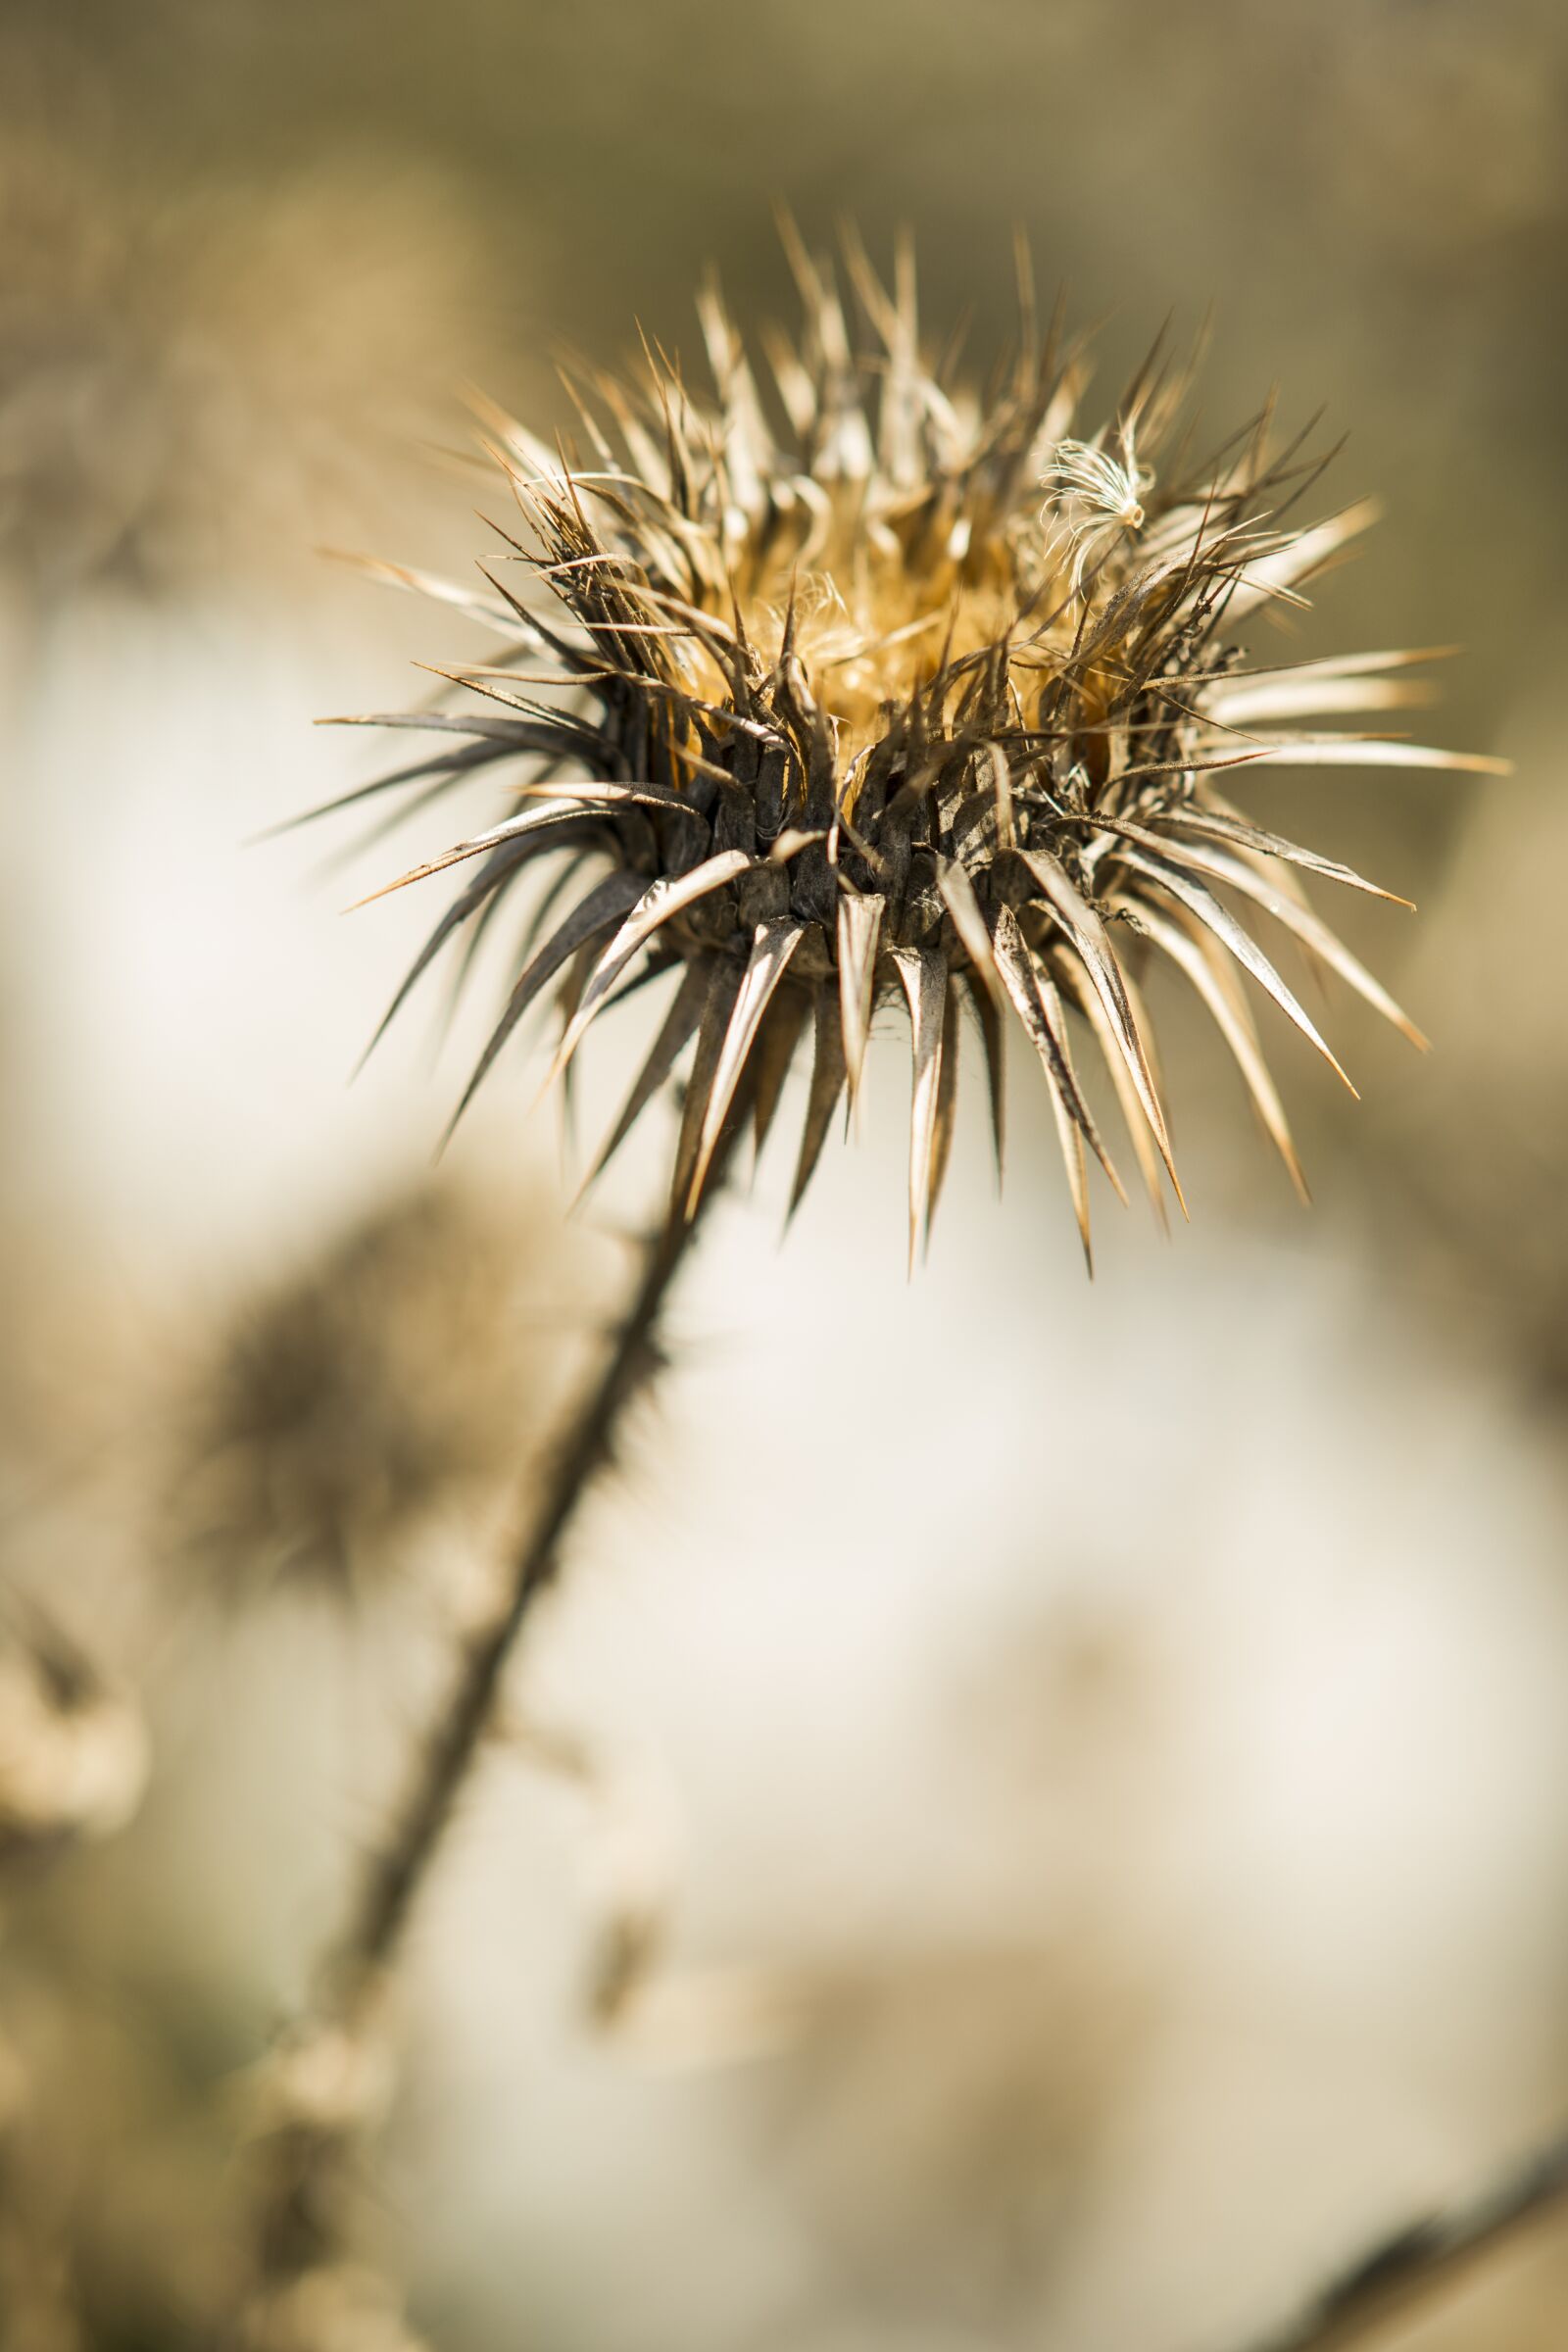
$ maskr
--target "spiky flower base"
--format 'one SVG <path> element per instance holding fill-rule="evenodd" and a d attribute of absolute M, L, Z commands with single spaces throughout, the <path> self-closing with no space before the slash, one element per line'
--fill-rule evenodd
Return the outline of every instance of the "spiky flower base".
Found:
<path fill-rule="evenodd" d="M 1488 765 L 1384 737 L 1279 731 L 1276 721 L 1387 710 L 1414 699 L 1402 653 L 1249 668 L 1233 632 L 1266 602 L 1300 603 L 1299 584 L 1371 519 L 1366 506 L 1298 530 L 1285 514 L 1320 470 L 1295 447 L 1271 456 L 1267 413 L 1204 464 L 1171 446 L 1188 382 L 1153 354 L 1094 441 L 1070 437 L 1086 368 L 1054 329 L 1040 341 L 1026 292 L 1017 354 L 984 400 L 922 363 L 908 254 L 889 294 L 852 243 L 847 260 L 871 335 L 857 347 L 832 276 L 789 238 L 806 313 L 801 340 L 768 339 L 773 386 L 766 397 L 715 293 L 700 305 L 717 400 L 699 401 L 664 355 L 651 353 L 636 386 L 599 379 L 577 396 L 590 458 L 565 460 L 494 414 L 495 449 L 537 544 L 507 543 L 525 584 L 489 573 L 496 600 L 378 567 L 464 606 L 510 641 L 501 662 L 441 673 L 502 708 L 372 720 L 447 731 L 454 745 L 380 784 L 456 782 L 495 763 L 526 761 L 522 811 L 402 877 L 407 882 L 472 858 L 479 870 L 438 924 L 396 1000 L 461 927 L 481 931 L 521 877 L 551 858 L 565 861 L 547 895 L 603 868 L 523 967 L 464 1099 L 466 1103 L 527 1007 L 562 974 L 561 1069 L 600 1012 L 661 973 L 675 981 L 666 1018 L 597 1165 L 613 1151 L 695 1040 L 674 1172 L 673 1214 L 693 1214 L 725 1123 L 749 1108 L 765 1134 L 789 1067 L 808 1035 L 813 1063 L 793 1197 L 808 1184 L 841 1094 L 858 1087 L 870 1021 L 885 999 L 906 1006 L 914 1057 L 908 1200 L 911 1254 L 937 1204 L 953 1134 L 961 1006 L 979 1022 L 1001 1154 L 1003 1022 L 1018 1021 L 1042 1062 L 1087 1251 L 1089 1154 L 1123 1191 L 1073 1066 L 1075 1024 L 1103 1057 L 1152 1198 L 1176 1177 L 1136 972 L 1152 951 L 1177 967 L 1211 1012 L 1296 1182 L 1301 1174 L 1238 975 L 1247 971 L 1340 1071 L 1329 1047 L 1237 913 L 1260 909 L 1419 1044 L 1404 1014 L 1304 902 L 1298 868 L 1370 891 L 1359 876 L 1241 817 L 1220 792 L 1242 769 L 1270 764 Z"/>

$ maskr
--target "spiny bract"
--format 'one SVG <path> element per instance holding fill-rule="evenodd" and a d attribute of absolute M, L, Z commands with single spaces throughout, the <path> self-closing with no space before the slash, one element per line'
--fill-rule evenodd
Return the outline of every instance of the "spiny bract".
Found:
<path fill-rule="evenodd" d="M 589 460 L 549 450 L 508 416 L 485 413 L 534 545 L 509 538 L 488 598 L 387 565 L 381 575 L 453 601 L 509 641 L 500 662 L 439 673 L 501 709 L 401 714 L 365 722 L 444 730 L 452 746 L 367 788 L 455 782 L 498 761 L 527 761 L 522 811 L 402 877 L 405 883 L 471 858 L 478 872 L 441 918 L 392 1006 L 461 927 L 479 934 L 522 874 L 560 858 L 547 907 L 577 878 L 605 868 L 540 946 L 546 908 L 535 908 L 526 961 L 464 1098 L 466 1103 L 522 1014 L 560 973 L 563 1069 L 597 1014 L 661 973 L 675 982 L 664 1022 L 596 1167 L 613 1151 L 695 1039 L 673 1173 L 673 1215 L 693 1215 L 721 1139 L 748 1113 L 762 1138 L 806 1033 L 813 1057 L 793 1199 L 808 1184 L 841 1094 L 858 1090 L 871 1018 L 885 999 L 906 1005 L 914 1059 L 908 1195 L 911 1254 L 930 1221 L 952 1144 L 961 1008 L 967 1000 L 983 1044 L 1000 1155 L 1003 1022 L 1019 1021 L 1044 1068 L 1086 1251 L 1088 1153 L 1122 1191 L 1074 1069 L 1075 1021 L 1105 1059 L 1151 1195 L 1176 1177 L 1136 972 L 1152 951 L 1175 965 L 1216 1020 L 1295 1181 L 1300 1172 L 1239 977 L 1247 971 L 1339 1070 L 1318 1030 L 1234 911 L 1261 909 L 1419 1044 L 1418 1032 L 1303 900 L 1296 868 L 1370 891 L 1361 877 L 1241 817 L 1218 789 L 1252 765 L 1488 765 L 1381 737 L 1278 731 L 1275 721 L 1387 710 L 1421 697 L 1398 673 L 1422 657 L 1396 653 L 1247 667 L 1232 632 L 1266 602 L 1300 603 L 1299 584 L 1372 519 L 1365 504 L 1304 528 L 1285 516 L 1321 468 L 1295 445 L 1271 455 L 1269 412 L 1201 464 L 1174 441 L 1188 377 L 1153 354 L 1094 439 L 1071 436 L 1086 372 L 1081 349 L 1037 333 L 1023 270 L 1018 348 L 983 399 L 921 357 L 909 252 L 886 291 L 852 239 L 846 257 L 866 328 L 857 342 L 833 275 L 786 233 L 806 314 L 799 341 L 768 335 L 765 392 L 716 293 L 699 302 L 716 398 L 698 398 L 662 352 L 648 351 L 639 380 L 572 383 Z"/>

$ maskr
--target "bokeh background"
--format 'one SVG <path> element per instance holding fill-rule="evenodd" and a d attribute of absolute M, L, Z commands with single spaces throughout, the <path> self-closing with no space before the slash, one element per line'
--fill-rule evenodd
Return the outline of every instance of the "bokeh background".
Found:
<path fill-rule="evenodd" d="M 1418 917 L 1357 900 L 1350 939 L 1433 1034 L 1428 1061 L 1342 1007 L 1354 1106 L 1287 1040 L 1280 1060 L 1319 1204 L 1309 1216 L 1252 1134 L 1216 1048 L 1165 1008 L 1193 1219 L 1170 1239 L 1104 1212 L 1087 1286 L 1040 1107 L 1015 1088 L 1012 1161 L 999 1205 L 978 1120 L 962 1130 L 929 1270 L 904 1281 L 898 1053 L 875 1059 L 862 1140 L 833 1156 L 785 1245 L 780 1165 L 724 1208 L 682 1298 L 679 1345 L 528 1648 L 490 1759 L 409 1955 L 395 2093 L 356 2221 L 354 2310 L 318 2313 L 299 2352 L 1223 2352 L 1375 2233 L 1467 2182 L 1568 2108 L 1568 23 L 1557 0 L 7 0 L 0 16 L 0 2339 L 8 2352 L 180 2352 L 208 2339 L 246 2188 L 247 2074 L 299 1999 L 422 1700 L 626 1269 L 661 1138 L 571 1224 L 568 1145 L 516 1052 L 454 1153 L 431 1172 L 473 1016 L 442 1047 L 433 995 L 350 1089 L 344 1083 L 429 912 L 397 900 L 344 919 L 402 845 L 311 833 L 246 845 L 282 818 L 375 771 L 322 713 L 398 708 L 466 646 L 451 616 L 368 585 L 324 546 L 466 570 L 504 502 L 466 457 L 476 381 L 548 431 L 564 415 L 553 356 L 614 361 L 637 322 L 694 356 L 691 285 L 710 260 L 747 319 L 790 300 L 770 215 L 784 199 L 815 241 L 846 216 L 884 253 L 897 223 L 917 231 L 925 318 L 1007 331 L 1011 236 L 1023 224 L 1043 282 L 1101 321 L 1106 399 L 1169 310 L 1190 330 L 1213 307 L 1204 417 L 1219 431 L 1281 386 L 1282 414 L 1348 440 L 1330 495 L 1382 494 L 1389 517 L 1293 625 L 1301 652 L 1456 643 L 1435 739 L 1513 759 L 1509 778 L 1268 778 L 1263 820 L 1349 859 L 1421 903 Z M 1546 2352 L 1568 2337 L 1568 2233 L 1533 2241 L 1396 2340 L 1411 2352 Z M 613 1049 L 588 1074 L 583 1134 L 617 1098 Z"/>

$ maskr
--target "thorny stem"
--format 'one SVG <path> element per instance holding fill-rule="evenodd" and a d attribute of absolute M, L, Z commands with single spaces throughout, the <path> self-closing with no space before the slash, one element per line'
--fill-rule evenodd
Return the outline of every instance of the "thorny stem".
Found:
<path fill-rule="evenodd" d="M 618 1325 L 606 1363 L 555 1452 L 541 1496 L 522 1540 L 502 1605 L 472 1640 L 437 1711 L 390 1837 L 371 1857 L 350 1921 L 322 1975 L 334 2011 L 346 2015 L 390 1963 L 493 1718 L 505 1671 L 531 1607 L 557 1576 L 562 1540 L 591 1485 L 612 1454 L 621 1413 L 659 1366 L 658 1330 L 668 1294 L 698 1230 L 698 1220 L 674 1217 L 650 1245 L 641 1281 Z"/>
<path fill-rule="evenodd" d="M 496 1715 L 507 1668 L 533 1605 L 556 1578 L 564 1537 L 584 1497 L 611 1457 L 625 1410 L 661 1365 L 659 1331 L 671 1288 L 695 1241 L 701 1210 L 688 1219 L 675 1213 L 649 1244 L 639 1283 L 610 1340 L 605 1363 L 560 1438 L 514 1558 L 504 1598 L 466 1644 L 429 1725 L 390 1833 L 370 1857 L 345 1928 L 321 1965 L 305 2037 L 360 2035 L 392 1964 Z M 285 2103 L 259 2197 L 251 2290 L 265 2299 L 335 2254 L 345 2163 L 363 2125 L 351 2100 L 349 2110 L 320 2112 Z M 733 1113 L 711 1164 L 704 1203 L 720 1191 L 740 1122 Z M 225 2348 L 265 2344 L 243 2310 L 221 2340 Z"/>
<path fill-rule="evenodd" d="M 1372 2341 L 1387 2327 L 1407 2317 L 1461 2280 L 1532 2224 L 1568 2201 L 1568 2129 L 1446 2212 L 1407 2226 L 1381 2241 L 1280 2328 L 1250 2343 L 1246 2352 L 1345 2352 Z"/>

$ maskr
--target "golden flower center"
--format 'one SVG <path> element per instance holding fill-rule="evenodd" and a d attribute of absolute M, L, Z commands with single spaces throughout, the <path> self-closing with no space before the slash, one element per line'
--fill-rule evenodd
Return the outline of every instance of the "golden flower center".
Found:
<path fill-rule="evenodd" d="M 1055 609 L 1068 601 L 1066 573 L 1032 514 L 1014 519 L 1007 529 L 974 539 L 962 517 L 933 528 L 930 517 L 868 517 L 836 502 L 832 525 L 802 546 L 768 546 L 741 567 L 740 611 L 747 637 L 765 664 L 776 663 L 793 619 L 793 645 L 812 697 L 834 728 L 841 764 L 848 766 L 884 733 L 889 707 L 903 708 L 940 669 L 996 646 L 1017 628 L 1007 661 L 1023 696 L 1047 667 L 1068 622 Z M 703 687 L 714 699 L 723 699 L 725 683 L 715 672 Z M 1051 621 L 1043 642 L 1034 634 Z"/>

